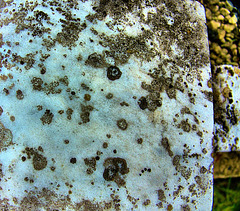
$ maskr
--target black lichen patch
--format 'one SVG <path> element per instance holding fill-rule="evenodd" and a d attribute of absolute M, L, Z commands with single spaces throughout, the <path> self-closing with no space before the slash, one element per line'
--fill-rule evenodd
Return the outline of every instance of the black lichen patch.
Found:
<path fill-rule="evenodd" d="M 22 100 L 24 97 L 24 96 L 21 90 L 17 90 L 16 92 L 16 96 L 18 100 Z"/>
<path fill-rule="evenodd" d="M 44 114 L 40 119 L 41 120 L 43 125 L 46 124 L 51 124 L 52 120 L 54 116 L 52 112 L 51 114 L 51 111 L 47 109 L 46 110 Z"/>
<path fill-rule="evenodd" d="M 171 148 L 169 144 L 169 141 L 166 137 L 162 139 L 161 142 L 162 145 L 168 153 L 171 158 L 173 155 L 173 151 L 172 153 Z"/>
<path fill-rule="evenodd" d="M 105 65 L 105 60 L 103 56 L 102 55 L 95 52 L 95 53 L 92 54 L 88 56 L 88 58 L 85 62 L 85 64 L 89 65 L 96 68 L 101 68 L 105 66 L 106 64 Z"/>
<path fill-rule="evenodd" d="M 122 130 L 126 130 L 128 126 L 128 124 L 126 120 L 124 119 L 119 119 L 118 121 L 117 119 L 117 124 L 118 128 Z"/>
<path fill-rule="evenodd" d="M 142 96 L 138 101 L 138 104 L 141 109 L 144 110 L 148 107 L 148 103 L 146 99 L 147 98 Z"/>
<path fill-rule="evenodd" d="M 123 176 L 124 175 L 128 173 L 129 173 L 129 168 L 127 167 L 127 163 L 125 159 L 117 157 L 118 158 L 110 158 L 112 157 L 105 159 L 103 166 L 104 164 L 105 169 L 103 173 L 103 178 L 107 181 L 114 181 L 119 187 L 124 186 L 126 182 L 124 181 Z"/>
<path fill-rule="evenodd" d="M 121 77 L 122 73 L 118 67 L 114 66 L 111 66 L 107 68 L 107 75 L 108 79 L 113 81 L 119 79 Z"/>
<path fill-rule="evenodd" d="M 75 158 L 71 158 L 70 161 L 70 163 L 75 164 L 77 161 L 77 159 Z"/>

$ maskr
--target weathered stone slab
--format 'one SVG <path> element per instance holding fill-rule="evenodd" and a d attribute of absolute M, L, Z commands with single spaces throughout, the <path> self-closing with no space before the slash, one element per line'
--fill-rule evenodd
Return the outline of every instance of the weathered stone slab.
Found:
<path fill-rule="evenodd" d="M 1 15 L 0 44 L 1 48 L 0 115 L 0 137 L 1 141 L 0 164 L 0 193 L 1 207 L 13 210 L 50 209 L 87 210 L 157 210 L 161 208 L 171 210 L 189 209 L 210 210 L 212 203 L 212 150 L 213 116 L 212 94 L 210 84 L 210 67 L 207 34 L 204 9 L 197 1 L 133 1 L 63 1 L 4 1 L 0 3 Z"/>
<path fill-rule="evenodd" d="M 221 152 L 240 151 L 240 140 L 239 142 L 240 134 L 240 126 L 239 122 L 240 118 L 240 95 L 239 91 L 240 87 L 240 82 L 239 78 L 240 74 L 240 69 L 236 67 L 229 65 L 223 65 L 217 67 L 214 75 L 213 76 L 214 105 L 215 124 L 215 128 L 214 145 L 215 151 Z"/>

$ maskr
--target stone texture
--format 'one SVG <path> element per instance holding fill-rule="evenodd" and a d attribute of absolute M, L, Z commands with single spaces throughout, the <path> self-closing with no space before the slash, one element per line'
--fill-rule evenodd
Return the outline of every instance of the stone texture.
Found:
<path fill-rule="evenodd" d="M 177 210 L 210 210 L 212 203 L 212 157 L 213 111 L 208 44 L 204 8 L 196 1 L 118 1 L 31 1 L 1 1 L 1 18 L 0 41 L 1 49 L 0 112 L 1 116 L 0 133 L 0 178 L 0 200 L 1 208 L 13 210 L 30 210 L 34 207 L 40 210 L 54 209 L 81 210 L 156 210 L 160 209 Z"/>

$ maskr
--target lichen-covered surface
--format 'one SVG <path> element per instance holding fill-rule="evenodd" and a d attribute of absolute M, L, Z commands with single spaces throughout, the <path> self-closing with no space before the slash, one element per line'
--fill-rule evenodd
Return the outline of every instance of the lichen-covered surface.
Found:
<path fill-rule="evenodd" d="M 240 74 L 240 69 L 236 67 L 229 65 L 223 65 L 215 68 L 213 76 L 213 82 L 214 104 L 214 114 L 215 126 L 214 145 L 215 151 L 221 152 L 236 151 L 240 151 L 240 142 L 239 140 L 240 136 L 239 132 L 240 130 L 240 126 L 239 122 L 240 118 L 240 95 L 239 91 L 240 87 L 240 82 L 239 78 Z"/>
<path fill-rule="evenodd" d="M 154 0 L 86 1 L 23 1 L 5 0 L 0 3 L 1 16 L 0 21 L 1 70 L 0 87 L 0 207 L 12 210 L 154 210 L 162 209 L 166 210 L 210 210 L 212 203 L 212 156 L 213 112 L 208 45 L 204 9 L 197 1 Z"/>

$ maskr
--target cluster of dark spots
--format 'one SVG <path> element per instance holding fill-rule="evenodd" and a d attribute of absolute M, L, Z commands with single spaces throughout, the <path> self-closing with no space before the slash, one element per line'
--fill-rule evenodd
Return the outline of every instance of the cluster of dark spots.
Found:
<path fill-rule="evenodd" d="M 205 97 L 208 101 L 213 102 L 213 92 L 212 91 L 208 91 L 204 90 L 206 91 L 201 91 L 205 96 Z"/>
<path fill-rule="evenodd" d="M 27 154 L 27 159 L 31 159 L 32 158 L 33 169 L 34 168 L 36 170 L 43 170 L 47 165 L 47 158 L 42 155 L 37 151 L 40 151 L 33 148 L 26 147 L 24 151 L 22 152 Z M 23 161 L 27 160 L 26 159 L 23 155 L 22 160 Z M 42 151 L 44 150 L 39 150 Z"/>
<path fill-rule="evenodd" d="M 86 65 L 89 65 L 96 68 L 101 68 L 105 66 L 106 65 L 104 56 L 102 56 L 102 55 L 95 52 L 95 53 L 92 54 L 88 56 L 88 58 L 85 62 Z"/>
<path fill-rule="evenodd" d="M 235 105 L 227 105 L 226 110 L 226 119 L 229 120 L 232 125 L 236 125 L 238 122 L 238 117 L 235 107 Z"/>
<path fill-rule="evenodd" d="M 51 124 L 52 120 L 54 116 L 52 112 L 51 114 L 51 111 L 47 109 L 46 110 L 44 114 L 40 119 L 41 120 L 43 125 L 46 124 Z"/>
<path fill-rule="evenodd" d="M 147 168 L 145 167 L 146 168 L 142 169 L 140 174 L 139 175 L 140 177 L 143 173 L 148 172 L 150 173 L 152 171 L 151 168 Z"/>
<path fill-rule="evenodd" d="M 65 12 L 62 14 L 66 16 L 66 20 L 60 19 L 60 21 L 62 24 L 62 32 L 60 32 L 57 34 L 56 41 L 60 43 L 63 47 L 71 47 L 76 45 L 75 43 L 79 38 L 79 33 L 88 27 L 86 23 L 80 23 L 80 19 L 78 17 L 77 19 L 73 18 L 72 17 L 69 13 Z"/>
<path fill-rule="evenodd" d="M 205 185 L 203 181 L 203 179 L 199 176 L 198 176 L 194 177 L 194 178 L 196 182 L 202 190 L 206 191 L 207 187 L 206 183 Z"/>
<path fill-rule="evenodd" d="M 100 159 L 96 159 L 96 157 L 92 157 L 90 158 L 85 158 L 84 161 L 85 165 L 89 167 L 88 168 L 86 171 L 87 174 L 93 174 L 94 171 L 96 171 L 96 161 Z"/>
<path fill-rule="evenodd" d="M 53 166 L 51 167 L 50 168 L 51 171 L 55 171 L 56 167 Z"/>
<path fill-rule="evenodd" d="M 90 105 L 88 105 L 86 106 L 81 104 L 81 110 L 80 117 L 82 121 L 82 123 L 85 123 L 83 124 L 90 122 L 90 112 L 93 111 L 94 107 Z"/>
<path fill-rule="evenodd" d="M 17 90 L 16 92 L 16 96 L 18 100 L 22 100 L 24 97 L 24 96 L 21 90 Z"/>
<path fill-rule="evenodd" d="M 166 197 L 163 190 L 161 189 L 160 189 L 157 191 L 158 195 L 158 200 L 165 201 L 166 199 Z"/>
<path fill-rule="evenodd" d="M 76 210 L 92 211 L 99 210 L 99 211 L 103 211 L 102 207 L 97 203 L 94 203 L 89 200 L 83 200 L 79 203 L 76 203 Z"/>
<path fill-rule="evenodd" d="M 10 94 L 9 90 L 5 88 L 4 87 L 3 92 L 4 92 L 6 96 Z"/>
<path fill-rule="evenodd" d="M 36 10 L 38 11 L 34 11 L 34 16 L 37 18 L 35 19 L 41 23 L 42 20 L 49 20 L 50 19 L 47 14 L 42 11 Z"/>
<path fill-rule="evenodd" d="M 118 158 L 110 158 L 112 157 L 105 159 L 103 166 L 104 164 L 105 169 L 103 173 L 103 178 L 107 181 L 114 181 L 119 187 L 124 186 L 126 182 L 124 181 L 123 176 L 124 175 L 128 173 L 129 173 L 129 168 L 127 167 L 127 163 L 125 159 L 117 157 Z"/>
<path fill-rule="evenodd" d="M 31 80 L 32 86 L 33 84 L 33 89 L 36 90 L 41 91 L 42 89 L 43 80 L 40 78 L 35 77 Z"/>
<path fill-rule="evenodd" d="M 134 8 L 138 9 L 136 8 L 140 7 L 140 0 L 135 1 L 125 0 L 120 0 L 116 1 L 112 0 L 108 1 L 104 0 L 100 0 L 99 4 L 97 7 L 93 7 L 93 8 L 96 12 L 96 13 L 95 17 L 100 20 L 102 20 L 108 15 L 110 15 L 117 19 L 122 18 L 127 12 L 131 12 Z"/>
<path fill-rule="evenodd" d="M 143 203 L 143 206 L 147 206 L 150 205 L 151 202 L 150 199 L 146 199 Z"/>
<path fill-rule="evenodd" d="M 119 104 L 122 106 L 129 106 L 129 104 L 124 101 Z"/>
<path fill-rule="evenodd" d="M 113 81 L 119 79 L 121 77 L 122 73 L 118 67 L 114 66 L 111 66 L 107 68 L 107 75 L 108 79 Z"/>
<path fill-rule="evenodd" d="M 71 120 L 72 117 L 71 117 L 73 113 L 73 109 L 72 108 L 68 108 L 66 112 L 67 116 L 67 119 L 70 120 Z"/>
<path fill-rule="evenodd" d="M 180 124 L 179 123 L 178 128 L 180 128 L 185 132 L 190 132 L 191 128 L 191 126 L 188 122 L 188 120 L 182 120 Z"/>
<path fill-rule="evenodd" d="M 63 76 L 65 77 L 59 79 L 59 82 L 66 86 L 70 85 L 69 84 L 69 81 L 67 76 Z"/>
<path fill-rule="evenodd" d="M 175 197 L 179 196 L 179 195 L 182 189 L 183 191 L 184 187 L 180 185 L 179 185 L 177 190 L 173 192 L 173 196 Z"/>
<path fill-rule="evenodd" d="M 30 53 L 25 55 L 27 56 L 23 57 L 22 57 L 16 54 L 17 53 L 12 53 L 12 62 L 18 62 L 22 65 L 26 64 L 24 68 L 27 70 L 28 70 L 33 67 L 34 63 L 35 65 L 35 60 L 34 58 L 36 54 L 34 54 Z"/>
<path fill-rule="evenodd" d="M 175 166 L 176 171 L 181 173 L 181 176 L 185 178 L 187 180 L 189 179 L 192 173 L 192 171 L 189 167 L 188 170 L 186 166 L 182 166 L 180 163 L 180 161 L 181 157 L 179 155 L 175 155 L 177 156 L 174 156 L 172 161 L 173 165 L 174 166 Z"/>
<path fill-rule="evenodd" d="M 24 180 L 25 182 L 34 183 L 34 180 L 32 179 L 27 178 L 29 177 L 25 177 Z"/>
<path fill-rule="evenodd" d="M 128 126 L 128 124 L 126 120 L 124 119 L 119 119 L 118 121 L 117 119 L 117 124 L 118 128 L 122 130 L 126 130 Z"/>
<path fill-rule="evenodd" d="M 113 98 L 113 94 L 112 93 L 108 93 L 106 96 L 107 99 L 112 99 Z"/>
<path fill-rule="evenodd" d="M 61 116 L 64 112 L 64 110 L 59 110 L 58 112 Z"/>
<path fill-rule="evenodd" d="M 87 91 L 91 91 L 90 87 L 83 83 L 81 83 L 81 86 L 83 90 Z"/>
<path fill-rule="evenodd" d="M 165 137 L 166 138 L 162 138 L 161 143 L 162 145 L 168 153 L 171 158 L 173 156 L 173 152 L 171 150 L 170 143 L 169 145 L 169 140 Z"/>
<path fill-rule="evenodd" d="M 37 110 L 40 111 L 44 108 L 43 107 L 42 105 L 37 105 Z"/>
<path fill-rule="evenodd" d="M 77 161 L 77 159 L 75 158 L 71 158 L 70 161 L 70 163 L 75 164 Z"/>

